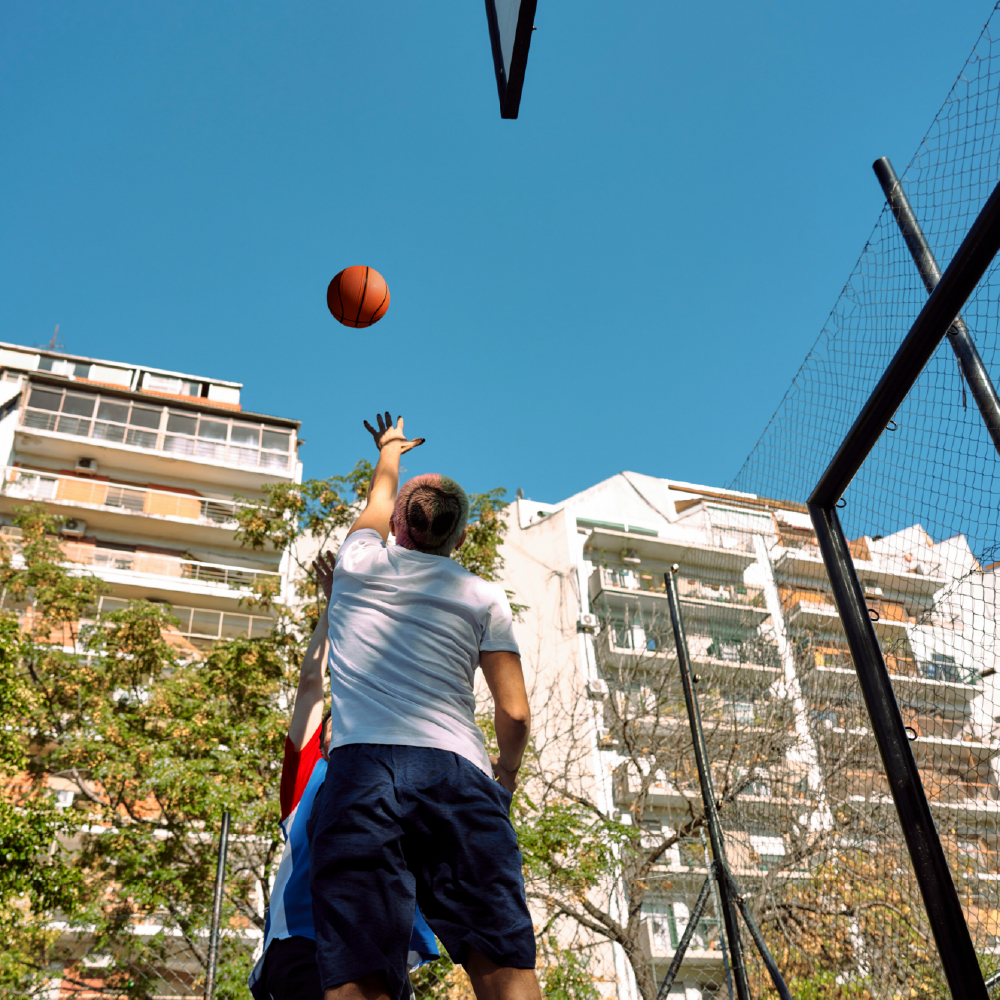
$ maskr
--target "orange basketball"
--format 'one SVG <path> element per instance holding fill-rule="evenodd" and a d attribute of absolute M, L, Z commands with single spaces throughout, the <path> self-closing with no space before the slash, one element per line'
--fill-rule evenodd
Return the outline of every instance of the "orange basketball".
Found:
<path fill-rule="evenodd" d="M 390 294 L 385 280 L 379 272 L 366 266 L 357 265 L 346 268 L 337 274 L 329 284 L 327 294 L 328 309 L 338 321 L 349 327 L 369 327 L 383 317 L 389 306 Z"/>

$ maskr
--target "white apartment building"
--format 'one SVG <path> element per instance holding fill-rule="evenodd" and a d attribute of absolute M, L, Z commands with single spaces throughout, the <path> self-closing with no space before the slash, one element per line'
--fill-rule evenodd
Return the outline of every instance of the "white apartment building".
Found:
<path fill-rule="evenodd" d="M 266 634 L 272 617 L 244 604 L 255 581 L 271 580 L 281 602 L 288 597 L 288 566 L 280 553 L 242 548 L 235 539 L 235 495 L 258 498 L 267 483 L 301 481 L 301 464 L 297 458 L 299 421 L 244 411 L 240 383 L 10 344 L 0 344 L 0 518 L 3 534 L 16 551 L 18 530 L 10 525 L 15 506 L 41 500 L 52 513 L 65 518 L 61 544 L 69 562 L 81 565 L 112 587 L 101 601 L 104 610 L 138 597 L 170 604 L 180 624 L 174 643 L 193 652 L 221 638 Z"/>
<path fill-rule="evenodd" d="M 574 750 L 595 805 L 627 822 L 640 773 L 615 743 L 609 712 L 621 667 L 640 662 L 645 673 L 630 673 L 635 698 L 663 672 L 677 673 L 663 575 L 675 562 L 691 655 L 698 672 L 710 754 L 769 730 L 788 734 L 784 761 L 756 773 L 725 815 L 729 859 L 737 878 L 752 889 L 770 872 L 775 883 L 809 876 L 786 861 L 806 843 L 863 846 L 875 826 L 891 839 L 895 814 L 819 551 L 804 507 L 737 492 L 623 472 L 555 505 L 520 498 L 513 504 L 505 547 L 505 583 L 528 609 L 517 629 L 540 737 L 559 757 L 559 723 L 552 720 L 553 704 L 574 713 L 573 732 L 591 741 L 588 754 Z M 995 579 L 991 567 L 980 567 L 962 536 L 935 542 L 917 525 L 882 539 L 861 537 L 851 544 L 897 695 L 979 950 L 999 953 L 996 889 L 1000 809 L 994 633 Z M 665 973 L 707 870 L 703 845 L 697 840 L 666 852 L 644 901 L 643 946 L 658 984 Z M 673 1000 L 727 995 L 718 934 L 711 920 L 700 926 L 670 995 Z M 696 784 L 658 773 L 650 788 L 643 827 L 671 833 L 700 801 Z M 636 1000 L 636 984 L 620 946 L 599 948 L 620 1000 Z M 680 710 L 658 709 L 659 732 L 689 732 L 682 701 Z M 869 975 L 871 960 L 858 958 L 858 974 Z M 858 955 L 867 954 L 860 930 L 854 930 Z"/>

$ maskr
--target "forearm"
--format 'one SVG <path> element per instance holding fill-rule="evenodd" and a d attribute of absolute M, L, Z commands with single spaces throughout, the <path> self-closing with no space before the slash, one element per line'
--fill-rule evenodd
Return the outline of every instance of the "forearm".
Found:
<path fill-rule="evenodd" d="M 495 712 L 495 729 L 499 751 L 499 762 L 507 771 L 514 771 L 520 766 L 530 733 L 530 719 L 526 710 L 516 716 L 511 715 L 498 706 Z"/>
<path fill-rule="evenodd" d="M 378 503 L 393 505 L 398 491 L 399 471 L 400 458 L 402 453 L 402 444 L 394 441 L 386 444 L 379 452 L 379 457 L 372 478 L 367 501 L 366 508 Z"/>
<path fill-rule="evenodd" d="M 328 618 L 325 604 L 324 610 L 314 630 L 302 662 L 298 687 L 288 732 L 288 736 L 295 748 L 301 750 L 319 725 L 323 713 L 324 675 L 328 649 Z"/>

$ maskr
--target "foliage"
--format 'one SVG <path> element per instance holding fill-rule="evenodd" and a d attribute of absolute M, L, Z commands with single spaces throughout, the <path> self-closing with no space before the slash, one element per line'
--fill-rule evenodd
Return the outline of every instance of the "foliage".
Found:
<path fill-rule="evenodd" d="M 561 948 L 554 936 L 546 940 L 539 978 L 543 996 L 548 1000 L 599 1000 L 600 994 L 590 970 L 589 956 L 576 949 Z"/>
<path fill-rule="evenodd" d="M 0 917 L 8 944 L 0 969 L 4 987 L 24 993 L 52 962 L 68 962 L 63 978 L 81 985 L 94 982 L 95 970 L 75 962 L 64 937 L 43 930 L 56 911 L 64 913 L 72 927 L 87 927 L 105 991 L 122 996 L 144 996 L 172 978 L 185 992 L 198 991 L 205 959 L 220 817 L 228 808 L 233 818 L 218 997 L 244 995 L 251 928 L 263 928 L 256 893 L 267 895 L 268 877 L 281 846 L 278 829 L 277 774 L 287 723 L 286 705 L 296 682 L 303 637 L 288 626 L 263 639 L 237 639 L 218 645 L 203 658 L 180 637 L 167 607 L 137 600 L 84 626 L 101 587 L 93 577 L 71 576 L 62 564 L 54 520 L 37 506 L 18 511 L 21 559 L 5 561 L 3 583 L 21 615 L 22 628 L 12 616 L 0 619 L 1 752 L 6 776 L 24 767 L 33 789 L 32 811 L 0 799 L 2 849 L 29 862 L 22 867 L 4 866 L 0 880 L 4 904 L 17 896 Z M 76 794 L 72 809 L 56 811 L 44 783 L 54 773 L 72 783 Z M 133 933 L 138 924 L 163 928 L 149 937 Z M 13 719 L 31 743 L 11 737 Z"/>

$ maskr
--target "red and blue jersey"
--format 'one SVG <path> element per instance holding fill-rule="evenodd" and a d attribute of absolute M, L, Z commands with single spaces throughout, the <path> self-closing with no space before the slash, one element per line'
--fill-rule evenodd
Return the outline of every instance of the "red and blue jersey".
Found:
<path fill-rule="evenodd" d="M 316 795 L 326 777 L 327 763 L 322 756 L 319 727 L 300 750 L 296 750 L 290 739 L 286 737 L 279 795 L 281 814 L 280 826 L 285 840 L 284 848 L 275 878 L 266 919 L 263 954 L 273 940 L 299 936 L 315 940 L 309 877 L 310 856 L 306 828 Z M 417 907 L 410 944 L 409 955 L 411 969 L 438 957 L 438 951 L 433 934 Z M 251 976 L 251 986 L 259 975 L 264 955 Z"/>

